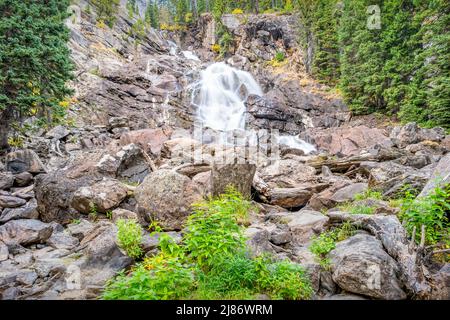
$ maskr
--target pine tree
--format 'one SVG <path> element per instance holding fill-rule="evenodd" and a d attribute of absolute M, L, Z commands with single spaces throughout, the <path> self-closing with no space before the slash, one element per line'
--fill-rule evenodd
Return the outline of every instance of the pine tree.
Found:
<path fill-rule="evenodd" d="M 382 109 L 386 106 L 382 95 L 383 89 L 383 81 L 382 72 L 385 57 L 380 45 L 381 33 L 381 29 L 368 29 L 367 24 L 368 19 L 367 8 L 371 5 L 381 5 L 381 1 L 371 1 L 365 0 L 358 1 L 344 0 L 343 4 L 342 17 L 340 22 L 339 33 L 340 44 L 342 52 L 340 57 L 341 73 L 340 85 L 345 99 L 350 105 L 351 109 L 357 114 L 367 113 Z"/>
<path fill-rule="evenodd" d="M 104 21 L 109 27 L 113 26 L 117 18 L 117 14 L 120 3 L 120 0 L 92 0 L 92 2 L 97 9 L 97 15 L 98 15 L 97 19 L 100 20 Z"/>
<path fill-rule="evenodd" d="M 52 114 L 61 111 L 60 103 L 72 92 L 66 85 L 67 80 L 72 78 L 73 65 L 70 60 L 67 44 L 69 37 L 69 32 L 64 20 L 68 17 L 67 11 L 70 0 L 50 0 L 44 1 L 22 0 L 1 0 L 0 5 L 0 134 L 0 148 L 7 147 L 7 135 L 13 121 L 19 121 L 31 113 L 38 111 L 50 119 Z"/>

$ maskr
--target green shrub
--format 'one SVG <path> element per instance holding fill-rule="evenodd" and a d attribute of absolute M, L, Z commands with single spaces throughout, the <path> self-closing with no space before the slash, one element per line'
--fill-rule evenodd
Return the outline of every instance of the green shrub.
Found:
<path fill-rule="evenodd" d="M 243 236 L 242 227 L 237 223 L 241 220 L 245 220 L 251 205 L 249 201 L 245 200 L 242 196 L 232 189 L 228 189 L 227 193 L 216 199 L 194 205 L 194 212 L 187 220 L 186 228 L 188 231 L 185 236 L 184 242 L 191 258 L 201 267 L 210 267 L 214 262 L 214 258 L 233 255 L 240 251 L 244 246 L 245 240 Z"/>
<path fill-rule="evenodd" d="M 113 280 L 109 282 L 102 296 L 106 300 L 156 300 L 179 299 L 187 297 L 191 291 L 194 284 L 194 277 L 193 273 L 190 269 L 185 267 L 178 257 L 159 255 L 143 263 L 137 265 L 133 272 L 129 275 L 122 273 Z"/>
<path fill-rule="evenodd" d="M 142 256 L 141 242 L 142 240 L 142 229 L 138 222 L 132 219 L 120 219 L 116 222 L 118 229 L 117 236 L 119 245 L 130 257 L 136 259 Z"/>
<path fill-rule="evenodd" d="M 382 200 L 383 198 L 383 196 L 381 192 L 369 189 L 367 189 L 367 190 L 359 194 L 355 195 L 355 200 L 358 201 L 367 199 L 371 199 Z"/>
<path fill-rule="evenodd" d="M 310 251 L 315 255 L 317 260 L 324 269 L 329 269 L 329 261 L 326 257 L 330 251 L 332 251 L 336 246 L 336 242 L 342 241 L 354 235 L 355 227 L 349 222 L 345 222 L 339 227 L 328 231 L 323 233 L 316 237 L 314 237 L 309 248 Z"/>
<path fill-rule="evenodd" d="M 442 187 L 436 187 L 428 196 L 415 198 L 414 194 L 408 191 L 406 191 L 404 199 L 402 201 L 400 216 L 401 220 L 406 222 L 405 228 L 410 235 L 416 227 L 416 241 L 420 242 L 422 224 L 425 226 L 425 239 L 427 244 L 437 244 L 441 241 L 450 246 L 449 222 L 448 217 L 450 214 L 450 183 Z"/>
<path fill-rule="evenodd" d="M 167 234 L 160 234 L 159 252 L 156 256 L 146 259 L 128 274 L 122 273 L 109 282 L 103 295 L 103 299 L 252 299 L 263 292 L 274 299 L 307 299 L 311 297 L 312 291 L 308 277 L 300 266 L 289 261 L 275 262 L 269 257 L 252 258 L 246 250 L 242 227 L 238 224 L 246 221 L 251 203 L 230 187 L 225 194 L 217 198 L 195 205 L 195 211 L 187 220 L 183 243 L 178 244 Z M 135 226 L 129 227 L 128 222 L 121 220 L 119 228 L 119 235 L 126 235 L 126 245 L 134 248 L 138 247 L 135 234 Z"/>
<path fill-rule="evenodd" d="M 279 51 L 277 52 L 276 52 L 275 56 L 275 60 L 280 63 L 281 61 L 282 63 L 285 59 L 285 54 L 283 52 Z"/>

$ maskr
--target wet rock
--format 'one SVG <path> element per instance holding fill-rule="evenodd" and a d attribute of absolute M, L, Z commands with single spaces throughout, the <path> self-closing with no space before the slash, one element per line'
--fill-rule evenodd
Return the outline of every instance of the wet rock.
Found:
<path fill-rule="evenodd" d="M 43 173 L 47 171 L 46 170 L 43 164 L 36 153 L 34 151 L 27 149 L 23 150 L 20 150 L 9 153 L 6 157 L 6 164 L 7 170 L 15 174 L 18 174 L 24 172 L 29 172 L 33 174 Z"/>
<path fill-rule="evenodd" d="M 13 208 L 5 209 L 3 211 L 0 215 L 0 223 L 4 223 L 10 221 L 10 220 L 23 219 L 37 219 L 39 215 L 38 211 L 37 210 L 37 202 L 35 199 L 31 199 L 33 200 L 28 201 L 25 205 L 17 208 Z"/>
<path fill-rule="evenodd" d="M 196 202 L 200 201 L 202 197 L 201 193 L 198 187 L 192 180 L 185 176 L 170 170 L 159 170 L 147 176 L 142 184 L 137 187 L 135 191 L 135 198 L 139 206 L 152 218 L 159 222 L 162 227 L 166 229 L 181 229 L 185 219 L 191 212 L 191 205 Z"/>
<path fill-rule="evenodd" d="M 101 213 L 105 213 L 109 210 L 116 207 L 126 198 L 128 190 L 126 186 L 116 180 L 109 179 L 105 179 L 92 185 L 79 188 L 73 195 L 71 206 L 75 209 L 82 213 L 88 214 L 93 208 Z"/>
<path fill-rule="evenodd" d="M 12 187 L 14 183 L 14 176 L 10 173 L 6 172 L 0 172 L 0 190 L 4 190 L 8 189 Z"/>
<path fill-rule="evenodd" d="M 35 243 L 41 243 L 46 241 L 51 235 L 53 231 L 52 227 L 48 224 L 42 222 L 38 220 L 28 219 L 23 220 L 13 220 L 8 222 L 0 227 L 0 241 L 7 243 L 14 243 L 22 245 L 29 245 Z"/>
<path fill-rule="evenodd" d="M 336 203 L 341 203 L 354 200 L 356 195 L 360 194 L 364 192 L 368 189 L 368 184 L 366 183 L 355 183 L 344 187 L 335 192 L 331 198 L 331 200 L 335 202 Z"/>
<path fill-rule="evenodd" d="M 0 207 L 7 208 L 16 208 L 24 205 L 26 202 L 24 199 L 12 196 L 6 195 L 0 195 Z"/>
<path fill-rule="evenodd" d="M 398 278 L 399 270 L 398 266 L 395 260 L 384 251 L 383 246 L 379 240 L 372 236 L 365 234 L 358 234 L 337 244 L 335 249 L 330 252 L 329 257 L 331 261 L 331 267 L 333 274 L 333 281 L 337 283 L 341 288 L 349 292 L 363 295 L 379 299 L 396 300 L 406 299 L 406 295 Z"/>
<path fill-rule="evenodd" d="M 14 176 L 14 184 L 19 187 L 23 187 L 27 186 L 31 183 L 33 179 L 33 175 L 31 173 L 27 172 L 23 172 Z"/>

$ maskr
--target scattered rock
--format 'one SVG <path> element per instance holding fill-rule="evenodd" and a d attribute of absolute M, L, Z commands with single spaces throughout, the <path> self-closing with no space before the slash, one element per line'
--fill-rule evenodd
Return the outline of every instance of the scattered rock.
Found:
<path fill-rule="evenodd" d="M 289 227 L 292 234 L 293 239 L 299 243 L 305 243 L 309 241 L 312 236 L 321 232 L 324 230 L 324 227 L 328 221 L 328 217 L 324 215 L 319 212 L 310 210 L 302 210 L 297 212 L 282 213 L 278 213 L 269 215 L 269 219 L 273 222 L 280 224 L 285 224 Z"/>
<path fill-rule="evenodd" d="M 46 242 L 47 244 L 56 249 L 62 249 L 71 250 L 78 246 L 79 242 L 79 239 L 75 237 L 71 236 L 67 233 L 63 231 L 64 232 L 53 232 L 51 236 Z"/>
<path fill-rule="evenodd" d="M 45 137 L 49 139 L 61 140 L 70 134 L 70 131 L 65 127 L 60 125 L 53 128 L 49 131 L 46 133 Z"/>
<path fill-rule="evenodd" d="M 44 242 L 52 235 L 53 229 L 50 225 L 42 222 L 38 220 L 28 219 L 22 220 L 13 220 L 8 222 L 0 227 L 0 241 L 1 241 L 7 244 L 10 243 L 14 243 L 22 245 L 29 245 L 35 243 L 40 243 Z"/>
<path fill-rule="evenodd" d="M 138 221 L 140 220 L 138 214 L 134 212 L 125 209 L 119 208 L 112 210 L 112 220 L 115 224 L 119 219 L 130 219 Z"/>
<path fill-rule="evenodd" d="M 33 179 L 33 175 L 31 173 L 27 172 L 23 172 L 14 176 L 14 184 L 19 187 L 23 187 L 27 186 L 31 183 Z"/>
<path fill-rule="evenodd" d="M 364 192 L 368 189 L 368 184 L 366 183 L 355 183 L 344 187 L 335 192 L 331 198 L 331 200 L 335 202 L 336 203 L 343 203 L 345 202 L 354 200 L 356 195 L 360 194 Z"/>
<path fill-rule="evenodd" d="M 6 157 L 6 164 L 7 170 L 15 174 L 18 174 L 24 172 L 29 172 L 33 174 L 43 173 L 47 172 L 43 164 L 38 156 L 34 151 L 27 149 L 23 150 L 20 150 L 9 153 Z"/>
<path fill-rule="evenodd" d="M 38 211 L 37 210 L 37 202 L 34 198 L 28 202 L 23 206 L 17 208 L 13 208 L 5 209 L 3 211 L 0 215 L 0 223 L 4 223 L 10 221 L 10 220 L 21 219 L 37 219 L 39 215 Z"/>
<path fill-rule="evenodd" d="M 91 186 L 80 187 L 73 195 L 71 203 L 72 207 L 82 213 L 87 214 L 94 208 L 97 212 L 104 213 L 111 209 L 116 207 L 126 198 L 128 190 L 123 184 L 116 180 L 108 179 L 104 179 L 103 181 L 96 183 Z"/>
<path fill-rule="evenodd" d="M 7 208 L 16 208 L 24 205 L 26 202 L 24 199 L 17 197 L 5 195 L 0 195 L 0 207 Z"/>
<path fill-rule="evenodd" d="M 11 173 L 5 172 L 7 173 L 1 172 L 0 173 L 0 190 L 4 190 L 8 189 L 12 187 L 14 183 L 14 177 Z"/>
<path fill-rule="evenodd" d="M 124 146 L 132 143 L 138 146 L 148 153 L 157 156 L 159 156 L 164 142 L 169 139 L 170 132 L 166 132 L 162 129 L 145 129 L 127 132 L 123 134 L 120 139 L 120 143 Z"/>
<path fill-rule="evenodd" d="M 81 241 L 90 233 L 95 229 L 95 225 L 88 221 L 84 219 L 79 220 L 79 221 L 72 223 L 67 226 L 66 231 L 72 236 L 78 238 L 79 241 Z"/>

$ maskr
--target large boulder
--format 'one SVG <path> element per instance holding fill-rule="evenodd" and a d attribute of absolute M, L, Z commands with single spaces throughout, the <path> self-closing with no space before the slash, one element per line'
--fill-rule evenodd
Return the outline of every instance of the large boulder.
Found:
<path fill-rule="evenodd" d="M 388 254 L 384 251 L 382 243 L 373 236 L 365 234 L 358 234 L 337 244 L 335 249 L 330 252 L 329 256 L 331 263 L 332 275 L 333 281 L 337 283 L 341 288 L 349 292 L 366 296 L 378 299 L 395 300 L 406 299 L 406 295 L 398 278 L 399 272 L 399 268 L 396 261 Z"/>
<path fill-rule="evenodd" d="M 146 129 L 138 130 L 127 132 L 122 135 L 120 139 L 120 144 L 124 146 L 132 143 L 137 145 L 149 154 L 158 155 L 160 154 L 163 144 L 163 143 L 169 139 L 170 131 L 157 128 L 159 129 Z"/>
<path fill-rule="evenodd" d="M 181 229 L 185 219 L 192 211 L 191 205 L 196 202 L 200 201 L 202 198 L 201 192 L 196 184 L 188 177 L 171 170 L 159 170 L 148 175 L 145 179 L 142 184 L 137 187 L 135 191 L 135 197 L 140 208 L 145 211 L 147 215 L 160 223 L 163 228 L 170 229 Z"/>
<path fill-rule="evenodd" d="M 394 143 L 396 145 L 401 148 L 405 147 L 409 145 L 425 141 L 439 142 L 445 138 L 445 130 L 439 127 L 430 129 L 420 128 L 415 122 L 411 122 L 402 127 L 395 127 L 391 132 L 390 137 Z"/>
<path fill-rule="evenodd" d="M 422 190 L 419 196 L 426 196 L 431 192 L 438 186 L 442 186 L 450 183 L 450 153 L 449 153 L 441 159 L 433 172 L 431 177 L 426 184 Z"/>
<path fill-rule="evenodd" d="M 361 150 L 370 148 L 376 145 L 391 146 L 392 144 L 390 140 L 381 129 L 373 128 L 369 128 L 365 126 L 359 126 L 355 127 L 351 127 L 331 128 L 323 130 L 311 129 L 301 134 L 305 140 L 314 144 L 318 149 L 326 151 L 334 155 L 339 155 L 346 156 L 359 154 Z"/>
<path fill-rule="evenodd" d="M 54 221 L 63 224 L 68 224 L 79 215 L 77 211 L 71 207 L 73 194 L 82 187 L 91 185 L 100 179 L 88 174 L 70 178 L 70 170 L 68 171 L 58 171 L 43 175 L 36 176 L 35 189 L 36 199 L 38 203 L 38 210 L 40 215 L 40 219 L 45 222 L 50 222 Z"/>
<path fill-rule="evenodd" d="M 262 169 L 258 170 L 258 174 L 260 178 L 264 180 L 269 186 L 274 187 L 287 188 L 299 186 L 307 182 L 311 182 L 316 180 L 316 169 L 310 166 L 303 164 L 298 161 L 294 159 L 281 159 L 270 165 Z"/>
<path fill-rule="evenodd" d="M 96 211 L 102 213 L 106 213 L 107 211 L 116 207 L 126 198 L 128 189 L 125 185 L 114 179 L 106 179 L 92 185 L 79 188 L 73 195 L 71 206 L 75 209 L 82 213 L 88 214 L 94 207 Z"/>
<path fill-rule="evenodd" d="M 292 239 L 298 243 L 306 243 L 310 240 L 312 236 L 324 231 L 325 226 L 329 220 L 329 218 L 317 211 L 307 210 L 304 209 L 297 212 L 285 212 L 270 214 L 269 217 L 270 221 L 279 224 L 284 224 L 288 226 L 292 235 Z"/>
<path fill-rule="evenodd" d="M 253 181 L 254 176 L 256 171 L 256 165 L 252 164 L 217 164 L 215 163 L 212 168 L 211 178 L 211 182 L 212 192 L 213 196 L 218 196 L 226 192 L 227 187 L 231 186 L 241 193 L 244 197 L 249 198 L 251 197 L 251 189 Z"/>
<path fill-rule="evenodd" d="M 38 220 L 28 219 L 22 220 L 13 220 L 8 222 L 0 227 L 0 241 L 7 244 L 11 243 L 12 244 L 27 245 L 35 243 L 41 243 L 47 240 L 51 236 L 53 229 L 51 225 L 42 222 Z"/>
<path fill-rule="evenodd" d="M 335 192 L 331 198 L 331 200 L 335 202 L 336 203 L 343 203 L 345 202 L 354 200 L 356 195 L 360 194 L 364 192 L 368 189 L 368 184 L 366 183 L 355 183 L 344 187 Z"/>
<path fill-rule="evenodd" d="M 4 209 L 2 213 L 1 211 L 0 218 L 0 223 L 4 223 L 7 222 L 11 220 L 24 219 L 37 219 L 39 215 L 38 211 L 37 210 L 37 202 L 34 198 L 29 201 L 23 206 L 16 208 L 12 208 Z"/>

